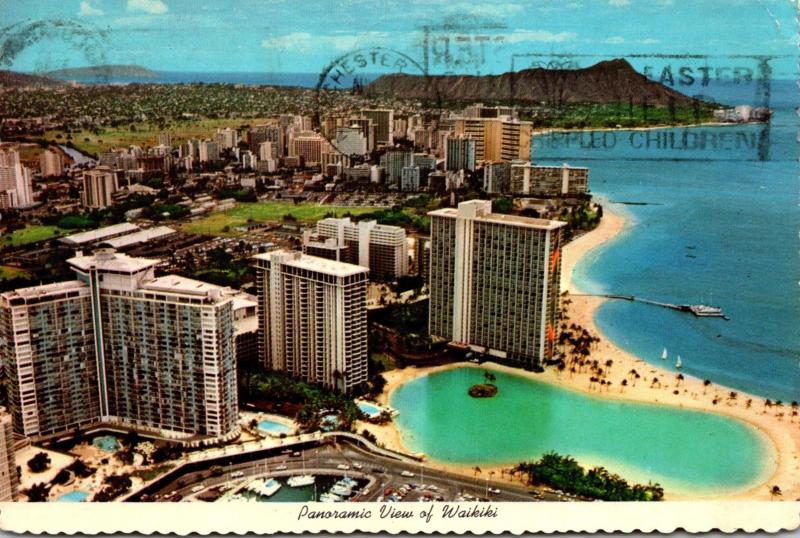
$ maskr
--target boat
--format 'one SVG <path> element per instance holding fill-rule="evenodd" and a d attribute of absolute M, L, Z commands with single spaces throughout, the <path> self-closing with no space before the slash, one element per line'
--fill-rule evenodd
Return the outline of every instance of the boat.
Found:
<path fill-rule="evenodd" d="M 337 483 L 333 485 L 329 492 L 341 497 L 349 497 L 352 493 L 352 487 L 349 487 L 341 482 L 337 482 Z"/>
<path fill-rule="evenodd" d="M 302 454 L 302 464 L 303 474 L 299 476 L 292 476 L 287 480 L 287 484 L 291 487 L 301 487 L 311 485 L 315 483 L 315 477 L 311 475 L 305 473 L 305 466 L 304 451 Z"/>
<path fill-rule="evenodd" d="M 313 475 L 303 474 L 305 475 L 294 476 L 290 477 L 287 481 L 287 485 L 291 487 L 300 487 L 307 486 L 311 485 L 315 483 L 315 476 Z"/>
<path fill-rule="evenodd" d="M 699 305 L 690 305 L 689 309 L 695 316 L 702 317 L 724 317 L 721 308 L 702 304 Z"/>
<path fill-rule="evenodd" d="M 246 487 L 247 490 L 261 496 L 270 497 L 276 493 L 281 488 L 281 484 L 273 478 L 270 478 L 265 481 L 259 479 L 251 481 Z"/>
<path fill-rule="evenodd" d="M 668 353 L 666 348 L 663 348 L 662 355 L 661 353 L 661 358 L 662 360 L 666 360 L 668 357 Z"/>
<path fill-rule="evenodd" d="M 342 500 L 340 497 L 332 493 L 328 492 L 329 493 L 324 493 L 320 495 L 319 500 L 321 502 L 341 502 Z"/>
<path fill-rule="evenodd" d="M 680 356 L 681 355 L 678 355 L 677 360 L 675 364 L 675 367 L 679 369 L 682 368 L 682 362 Z"/>

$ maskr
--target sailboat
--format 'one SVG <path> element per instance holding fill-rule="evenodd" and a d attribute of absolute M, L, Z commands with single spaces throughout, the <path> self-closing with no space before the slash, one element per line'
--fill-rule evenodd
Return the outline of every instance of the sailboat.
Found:
<path fill-rule="evenodd" d="M 676 363 L 675 362 L 675 367 L 679 369 L 682 367 L 682 362 L 680 356 L 681 355 L 678 355 Z"/>
<path fill-rule="evenodd" d="M 315 476 L 313 475 L 305 474 L 305 469 L 304 454 L 303 452 L 302 465 L 303 471 L 303 475 L 290 477 L 287 481 L 287 485 L 291 487 L 301 487 L 310 485 L 315 483 Z"/>
<path fill-rule="evenodd" d="M 662 360 L 666 360 L 668 357 L 668 353 L 666 348 L 664 347 L 662 352 L 661 357 Z"/>

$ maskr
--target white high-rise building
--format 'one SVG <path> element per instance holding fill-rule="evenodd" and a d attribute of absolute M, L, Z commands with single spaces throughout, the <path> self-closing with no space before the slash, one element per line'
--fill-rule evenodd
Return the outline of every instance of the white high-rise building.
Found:
<path fill-rule="evenodd" d="M 564 222 L 529 218 L 491 212 L 491 201 L 472 200 L 460 203 L 457 207 L 431 211 L 430 292 L 429 329 L 430 334 L 496 357 L 511 364 L 529 369 L 540 369 L 554 352 L 560 291 L 560 253 Z"/>
<path fill-rule="evenodd" d="M 67 261 L 76 273 L 76 280 L 19 289 L 0 294 L 0 355 L 3 361 L 3 376 L 16 432 L 41 440 L 101 425 L 133 429 L 179 440 L 230 438 L 238 432 L 233 303 L 236 291 L 174 275 L 155 277 L 154 270 L 159 260 L 129 257 L 106 249 L 90 255 L 79 254 Z"/>
<path fill-rule="evenodd" d="M 18 152 L 12 148 L 6 151 L 0 150 L 0 208 L 16 208 L 29 206 L 33 203 L 32 186 L 32 176 L 30 170 L 20 163 Z"/>
<path fill-rule="evenodd" d="M 62 154 L 56 151 L 52 151 L 48 149 L 42 152 L 40 156 L 40 170 L 43 177 L 59 176 L 63 174 L 64 168 L 64 162 Z"/>
<path fill-rule="evenodd" d="M 208 162 L 215 161 L 219 160 L 219 144 L 216 142 L 208 140 L 204 140 L 199 143 L 199 162 Z"/>
<path fill-rule="evenodd" d="M 408 273 L 408 252 L 405 229 L 397 226 L 381 225 L 373 220 L 354 223 L 347 217 L 342 218 L 326 218 L 318 221 L 316 231 L 318 236 L 324 239 L 333 238 L 338 246 L 347 247 L 342 252 L 340 261 L 360 265 L 370 270 L 371 280 L 393 280 Z"/>
<path fill-rule="evenodd" d="M 365 155 L 368 151 L 368 142 L 361 129 L 358 125 L 350 127 L 340 127 L 336 129 L 336 136 L 334 145 L 336 150 L 340 153 L 348 156 L 357 155 Z"/>
<path fill-rule="evenodd" d="M 288 251 L 274 251 L 255 256 L 259 309 L 259 357 L 266 368 L 284 372 L 298 378 L 346 393 L 367 380 L 368 371 L 366 296 L 369 270 L 359 266 Z"/>
<path fill-rule="evenodd" d="M 85 207 L 90 208 L 104 208 L 113 204 L 112 194 L 118 190 L 118 187 L 115 172 L 108 167 L 100 166 L 91 170 L 88 170 L 83 173 L 83 183 L 82 202 Z"/>

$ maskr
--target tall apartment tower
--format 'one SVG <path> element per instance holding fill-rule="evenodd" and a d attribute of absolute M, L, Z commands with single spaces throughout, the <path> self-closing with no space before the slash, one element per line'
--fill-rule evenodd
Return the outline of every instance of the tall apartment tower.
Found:
<path fill-rule="evenodd" d="M 588 191 L 588 183 L 589 169 L 584 167 L 571 167 L 565 163 L 562 167 L 552 166 L 536 166 L 528 162 L 512 162 L 510 169 L 510 180 L 509 191 L 518 194 L 530 194 L 548 196 L 570 195 L 574 196 L 584 194 Z"/>
<path fill-rule="evenodd" d="M 177 276 L 154 277 L 154 269 L 159 260 L 129 257 L 106 248 L 91 255 L 79 255 L 67 260 L 77 275 L 76 280 L 0 293 L 0 347 L 3 359 L 3 373 L 15 430 L 22 435 L 42 439 L 103 423 L 178 439 L 197 437 L 225 438 L 236 433 L 237 407 L 233 309 L 233 290 Z"/>
<path fill-rule="evenodd" d="M 0 502 L 9 502 L 15 500 L 18 494 L 19 484 L 19 479 L 16 467 L 14 446 L 13 427 L 11 414 L 7 413 L 5 408 L 0 407 Z"/>
<path fill-rule="evenodd" d="M 365 109 L 361 110 L 361 116 L 372 121 L 376 125 L 375 134 L 375 145 L 391 145 L 393 142 L 394 120 L 394 111 L 391 109 Z"/>
<path fill-rule="evenodd" d="M 310 256 L 298 252 L 274 251 L 255 256 L 259 309 L 259 355 L 265 368 L 285 372 L 298 378 L 346 393 L 367 380 L 367 330 L 366 297 L 369 270 L 359 266 Z"/>
<path fill-rule="evenodd" d="M 108 167 L 101 166 L 84 172 L 83 177 L 83 185 L 82 202 L 85 207 L 101 209 L 109 206 L 113 204 L 112 195 L 118 188 L 115 172 Z"/>
<path fill-rule="evenodd" d="M 64 160 L 61 153 L 47 149 L 40 154 L 40 170 L 43 177 L 59 176 L 63 174 L 64 168 Z"/>
<path fill-rule="evenodd" d="M 560 253 L 563 222 L 491 213 L 491 201 L 474 200 L 460 203 L 457 207 L 431 211 L 430 289 L 429 333 L 477 351 L 485 352 L 511 364 L 530 369 L 539 369 L 553 353 L 560 291 Z"/>
<path fill-rule="evenodd" d="M 401 227 L 377 224 L 377 221 L 362 221 L 355 223 L 346 218 L 326 218 L 317 222 L 316 234 L 323 239 L 335 239 L 338 246 L 347 248 L 340 251 L 340 261 L 361 266 L 369 269 L 372 280 L 393 280 L 408 273 L 408 249 L 405 230 Z"/>
<path fill-rule="evenodd" d="M 452 171 L 464 170 L 471 171 L 475 170 L 475 151 L 476 145 L 475 140 L 468 135 L 457 135 L 452 137 L 448 136 L 445 141 L 445 170 Z"/>
<path fill-rule="evenodd" d="M 485 161 L 509 161 L 517 159 L 530 160 L 531 150 L 532 122 L 516 120 L 506 116 L 491 118 L 455 118 L 453 125 L 455 135 L 469 135 L 475 142 L 475 160 L 481 163 Z"/>
<path fill-rule="evenodd" d="M 32 185 L 32 179 L 30 170 L 21 164 L 18 152 L 12 148 L 6 151 L 0 150 L 0 208 L 14 208 L 30 206 L 33 202 Z"/>

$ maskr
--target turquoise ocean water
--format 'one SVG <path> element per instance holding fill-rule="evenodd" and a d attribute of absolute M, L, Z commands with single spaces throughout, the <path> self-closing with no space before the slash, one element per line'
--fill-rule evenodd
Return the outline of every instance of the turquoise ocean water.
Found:
<path fill-rule="evenodd" d="M 626 403 L 581 394 L 519 376 L 496 372 L 499 394 L 492 399 L 475 399 L 466 394 L 470 386 L 483 380 L 483 369 L 463 367 L 417 378 L 401 386 L 392 394 L 391 405 L 400 411 L 397 421 L 407 446 L 438 460 L 470 465 L 510 464 L 534 459 L 551 450 L 571 455 L 586 465 L 602 465 L 629 480 L 638 482 L 657 481 L 669 492 L 691 492 L 696 495 L 709 495 L 744 490 L 766 479 L 774 469 L 774 449 L 768 439 L 744 423 L 714 414 L 650 405 Z"/>
<path fill-rule="evenodd" d="M 671 367 L 675 356 L 681 354 L 684 373 L 768 398 L 788 402 L 800 399 L 800 269 L 799 251 L 800 209 L 798 205 L 798 122 L 792 107 L 798 104 L 797 90 L 791 82 L 773 83 L 772 106 L 774 113 L 770 126 L 701 127 L 644 132 L 586 133 L 572 140 L 536 136 L 532 153 L 539 163 L 567 162 L 576 166 L 590 166 L 590 190 L 608 200 L 650 205 L 612 205 L 633 220 L 627 231 L 579 262 L 575 275 L 579 288 L 592 293 L 623 293 L 676 304 L 712 304 L 722 307 L 731 320 L 696 318 L 689 314 L 626 301 L 607 301 L 595 315 L 599 327 L 614 343 L 654 364 Z M 722 87 L 715 92 L 720 102 L 745 102 L 735 89 Z M 668 364 L 658 359 L 664 346 L 672 357 Z"/>

